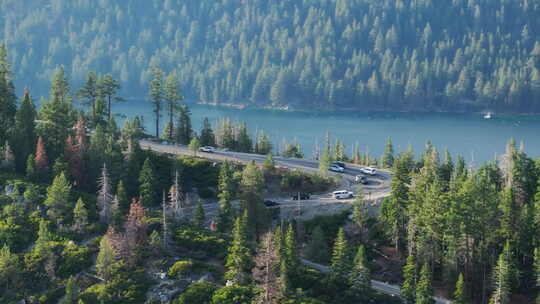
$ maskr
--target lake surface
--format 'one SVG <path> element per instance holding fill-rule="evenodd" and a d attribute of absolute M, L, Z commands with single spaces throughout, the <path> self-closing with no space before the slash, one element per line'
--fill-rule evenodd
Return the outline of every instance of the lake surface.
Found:
<path fill-rule="evenodd" d="M 456 114 L 388 113 L 377 113 L 373 114 L 349 112 L 343 113 L 319 113 L 289 112 L 266 110 L 246 110 L 200 105 L 190 105 L 194 130 L 199 132 L 204 118 L 208 117 L 213 124 L 220 118 L 228 117 L 234 121 L 246 121 L 252 134 L 261 129 L 272 138 L 275 148 L 281 148 L 283 140 L 299 142 L 306 157 L 312 158 L 315 142 L 324 143 L 325 132 L 329 132 L 334 140 L 338 138 L 345 143 L 347 154 L 350 155 L 354 145 L 358 143 L 362 151 L 369 149 L 370 155 L 378 157 L 383 153 L 386 140 L 391 137 L 396 151 L 405 151 L 410 144 L 417 154 L 424 149 L 426 141 L 430 140 L 441 152 L 447 147 L 454 157 L 461 154 L 468 162 L 473 161 L 475 166 L 483 162 L 494 159 L 495 155 L 504 153 L 506 142 L 513 136 L 518 143 L 523 142 L 527 153 L 533 157 L 540 157 L 540 116 L 496 116 L 490 120 L 484 120 L 481 114 Z M 131 102 L 115 105 L 114 112 L 129 117 L 142 114 L 147 131 L 154 134 L 153 115 L 149 102 Z"/>

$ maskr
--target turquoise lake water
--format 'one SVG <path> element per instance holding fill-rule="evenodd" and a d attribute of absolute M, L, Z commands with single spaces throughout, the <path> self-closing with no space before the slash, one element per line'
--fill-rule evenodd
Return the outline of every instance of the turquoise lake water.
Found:
<path fill-rule="evenodd" d="M 504 153 L 506 142 L 513 137 L 519 143 L 523 141 L 526 153 L 534 157 L 540 157 L 540 116 L 502 116 L 495 114 L 491 120 L 485 120 L 481 114 L 415 113 L 376 113 L 372 114 L 348 112 L 322 113 L 290 112 L 267 110 L 242 110 L 202 105 L 190 105 L 193 126 L 196 131 L 200 131 L 204 117 L 208 117 L 213 124 L 221 117 L 228 117 L 234 121 L 246 121 L 252 134 L 261 129 L 272 138 L 275 148 L 279 148 L 283 140 L 299 142 L 306 157 L 311 157 L 316 142 L 322 143 L 326 132 L 330 132 L 333 139 L 338 138 L 346 144 L 346 151 L 350 156 L 353 146 L 358 143 L 362 151 L 369 149 L 370 155 L 379 157 L 383 152 L 387 137 L 391 137 L 396 151 L 406 150 L 410 144 L 417 153 L 425 147 L 425 143 L 429 140 L 442 152 L 446 147 L 454 155 L 462 155 L 469 162 L 473 161 L 475 166 L 485 161 L 494 159 L 495 155 Z M 147 102 L 130 102 L 115 105 L 114 112 L 129 117 L 137 115 L 144 117 L 145 126 L 150 133 L 154 133 L 152 106 Z"/>

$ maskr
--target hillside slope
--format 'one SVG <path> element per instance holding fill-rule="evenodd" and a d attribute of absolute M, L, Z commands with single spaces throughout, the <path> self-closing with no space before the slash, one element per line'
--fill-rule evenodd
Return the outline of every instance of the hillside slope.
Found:
<path fill-rule="evenodd" d="M 540 112 L 540 20 L 540 2 L 528 0 L 383 0 L 306 0 L 298 1 L 232 0 L 166 1 L 158 0 L 136 1 L 45 0 L 35 1 L 0 0 L 0 38 L 7 43 L 16 74 L 16 82 L 19 87 L 29 86 L 36 95 L 45 94 L 52 71 L 59 64 L 64 64 L 75 85 L 80 85 L 89 70 L 113 74 L 121 80 L 127 97 L 147 96 L 150 66 L 158 65 L 167 70 L 177 70 L 189 100 L 208 102 L 228 102 L 264 106 L 328 109 L 333 108 L 353 108 L 363 110 L 492 110 L 514 112 Z"/>

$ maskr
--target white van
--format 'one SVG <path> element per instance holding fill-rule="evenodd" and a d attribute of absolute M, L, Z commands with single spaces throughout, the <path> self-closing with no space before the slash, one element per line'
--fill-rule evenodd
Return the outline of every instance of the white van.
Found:
<path fill-rule="evenodd" d="M 376 175 L 376 169 L 375 169 L 371 167 L 364 167 L 360 169 L 360 173 L 361 172 L 365 174 L 372 175 Z"/>
<path fill-rule="evenodd" d="M 349 199 L 354 197 L 354 193 L 350 191 L 344 190 L 334 191 L 333 194 L 334 198 L 339 199 Z"/>

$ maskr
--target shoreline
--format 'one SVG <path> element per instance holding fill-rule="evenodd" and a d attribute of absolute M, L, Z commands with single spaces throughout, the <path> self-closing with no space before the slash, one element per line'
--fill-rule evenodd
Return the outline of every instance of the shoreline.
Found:
<path fill-rule="evenodd" d="M 268 111 L 281 113 L 300 114 L 307 114 L 318 115 L 325 114 L 334 115 L 369 114 L 405 114 L 420 115 L 424 114 L 475 115 L 482 116 L 488 112 L 493 113 L 493 118 L 484 120 L 491 120 L 499 118 L 517 117 L 528 118 L 540 118 L 540 113 L 501 112 L 491 111 L 460 111 L 438 110 L 425 111 L 419 110 L 371 110 L 365 111 L 355 108 L 344 108 L 340 110 L 333 109 L 321 110 L 311 110 L 299 108 L 264 106 L 257 106 L 233 103 L 214 103 L 190 102 L 187 104 L 193 104 L 199 106 L 207 106 L 215 108 L 229 109 L 243 111 Z"/>

